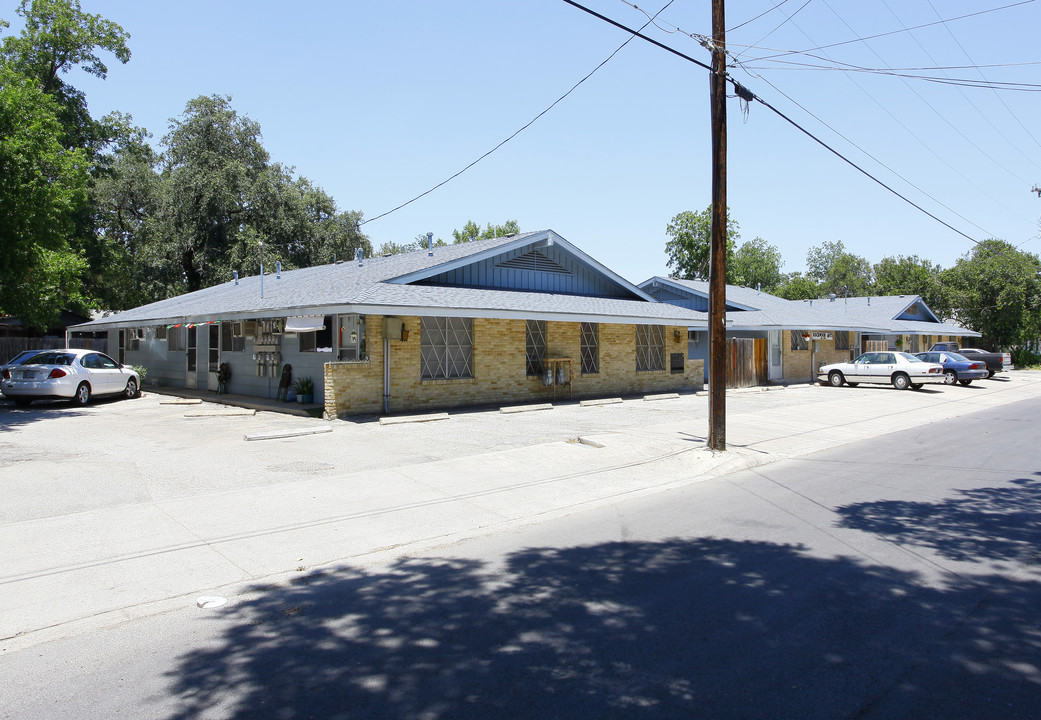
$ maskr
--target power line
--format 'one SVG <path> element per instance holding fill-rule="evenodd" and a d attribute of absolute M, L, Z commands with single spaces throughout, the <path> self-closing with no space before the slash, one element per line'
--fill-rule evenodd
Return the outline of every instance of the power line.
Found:
<path fill-rule="evenodd" d="M 566 98 L 588 79 L 605 65 L 637 36 L 638 32 L 634 31 L 632 36 L 627 39 L 606 58 L 556 100 L 516 131 L 460 170 L 436 185 L 392 209 L 359 223 L 357 227 L 382 218 L 403 208 L 433 192 L 461 175 L 506 144 L 536 122 Z M 669 1 L 654 17 L 655 17 L 673 4 L 674 0 Z M 644 30 L 653 21 L 653 17 L 639 29 Z"/>
<path fill-rule="evenodd" d="M 1000 11 L 1036 2 L 1036 0 L 1022 0 L 1015 3 L 941 20 L 907 28 L 885 32 L 861 38 L 861 37 L 799 51 L 786 51 L 777 55 L 753 58 L 757 61 L 790 55 L 803 54 L 845 45 L 856 43 L 934 26 Z"/>
<path fill-rule="evenodd" d="M 837 157 L 894 195 L 924 214 L 975 244 L 979 242 L 923 208 L 888 185 L 843 155 L 819 138 L 732 78 L 728 74 L 725 79 L 732 84 L 738 97 L 747 102 L 757 101 Z M 714 73 L 712 68 L 686 54 L 665 45 L 594 11 L 572 0 L 563 1 L 631 34 L 666 50 L 696 65 Z"/>

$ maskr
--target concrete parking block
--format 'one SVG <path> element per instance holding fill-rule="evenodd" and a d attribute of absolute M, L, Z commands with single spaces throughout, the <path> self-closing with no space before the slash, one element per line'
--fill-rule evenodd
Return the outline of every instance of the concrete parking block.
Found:
<path fill-rule="evenodd" d="M 429 414 L 409 416 L 381 417 L 378 422 L 382 425 L 392 425 L 430 422 L 444 420 L 448 420 L 450 416 L 446 413 L 434 413 Z"/>
<path fill-rule="evenodd" d="M 547 410 L 552 410 L 554 405 L 546 403 L 548 404 L 536 404 L 520 406 L 504 407 L 500 408 L 499 412 L 502 414 L 511 414 Z"/>

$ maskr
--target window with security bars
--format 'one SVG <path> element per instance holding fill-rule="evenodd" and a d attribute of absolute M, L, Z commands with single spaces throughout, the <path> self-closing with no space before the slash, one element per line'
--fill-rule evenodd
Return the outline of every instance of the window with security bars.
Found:
<path fill-rule="evenodd" d="M 421 357 L 421 379 L 456 379 L 473 377 L 473 361 L 472 318 L 461 318 L 423 317 L 421 321 L 420 351 Z"/>
<path fill-rule="evenodd" d="M 850 350 L 850 333 L 847 331 L 837 331 L 834 336 L 835 350 Z"/>
<path fill-rule="evenodd" d="M 546 321 L 538 320 L 526 320 L 526 376 L 539 376 L 544 372 L 543 361 L 546 355 Z"/>
<path fill-rule="evenodd" d="M 580 325 L 580 340 L 581 372 L 584 374 L 595 374 L 599 372 L 599 350 L 598 327 L 598 323 L 592 323 L 582 322 Z"/>
<path fill-rule="evenodd" d="M 792 351 L 808 350 L 808 342 L 803 336 L 801 331 L 797 330 L 790 330 L 790 337 L 791 343 L 790 347 Z"/>
<path fill-rule="evenodd" d="M 661 371 L 665 369 L 665 357 L 664 326 L 658 325 L 636 325 L 636 371 Z"/>

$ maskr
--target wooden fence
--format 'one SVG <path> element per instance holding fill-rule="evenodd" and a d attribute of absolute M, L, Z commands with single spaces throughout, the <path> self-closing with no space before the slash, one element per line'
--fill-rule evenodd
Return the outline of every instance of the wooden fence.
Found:
<path fill-rule="evenodd" d="M 767 343 L 766 339 L 758 338 L 729 338 L 727 342 L 727 381 L 725 385 L 729 388 L 750 387 L 768 384 L 768 366 Z"/>
<path fill-rule="evenodd" d="M 85 348 L 107 353 L 107 338 L 80 338 L 72 337 L 70 346 L 66 344 L 64 338 L 54 337 L 27 338 L 21 337 L 0 337 L 0 363 L 5 362 L 24 350 L 38 349 L 43 350 L 69 347 L 76 348 Z"/>

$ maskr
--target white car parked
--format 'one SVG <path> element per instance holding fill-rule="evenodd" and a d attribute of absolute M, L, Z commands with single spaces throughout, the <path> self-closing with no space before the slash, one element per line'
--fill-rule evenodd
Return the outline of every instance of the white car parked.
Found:
<path fill-rule="evenodd" d="M 43 350 L 20 365 L 4 368 L 0 374 L 0 391 L 20 407 L 29 406 L 33 400 L 62 398 L 71 399 L 75 404 L 86 405 L 93 395 L 109 395 L 120 394 L 128 398 L 139 396 L 140 379 L 137 373 L 129 367 L 121 365 L 105 354 L 85 349 Z"/>
<path fill-rule="evenodd" d="M 861 383 L 891 384 L 897 389 L 920 389 L 924 383 L 934 383 L 941 384 L 946 381 L 942 364 L 925 362 L 911 354 L 903 352 L 884 351 L 864 353 L 852 362 L 834 363 L 820 367 L 818 374 L 818 381 L 838 387 L 845 383 L 854 388 Z"/>

